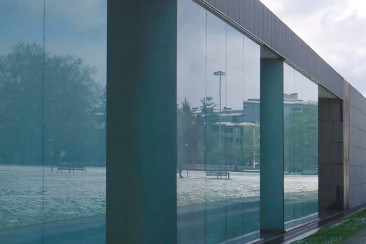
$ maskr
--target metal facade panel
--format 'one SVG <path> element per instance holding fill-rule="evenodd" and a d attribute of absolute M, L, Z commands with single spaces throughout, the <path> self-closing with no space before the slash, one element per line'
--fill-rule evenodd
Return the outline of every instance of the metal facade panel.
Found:
<path fill-rule="evenodd" d="M 292 62 L 294 61 L 293 46 L 294 41 L 293 34 L 294 33 L 289 32 L 289 38 L 288 53 L 288 57 Z"/>
<path fill-rule="evenodd" d="M 294 37 L 294 53 L 295 57 L 294 58 L 297 64 L 298 62 L 299 66 L 301 64 L 300 51 L 299 45 L 301 41 L 299 37 L 296 34 Z"/>
<path fill-rule="evenodd" d="M 274 41 L 274 46 L 278 47 L 277 48 L 276 52 L 277 51 L 278 53 L 280 49 L 281 51 L 281 46 L 280 39 L 281 33 L 280 22 L 278 18 L 276 18 L 275 28 L 276 30 L 275 36 L 273 37 Z"/>
<path fill-rule="evenodd" d="M 255 9 L 254 5 L 254 1 L 250 0 L 248 0 L 248 10 L 247 8 L 246 14 L 247 14 L 249 18 L 249 22 L 247 23 L 249 31 L 254 34 L 255 34 L 255 20 L 254 7 Z"/>
<path fill-rule="evenodd" d="M 216 7 L 216 0 L 204 0 L 213 6 Z"/>
<path fill-rule="evenodd" d="M 282 27 L 281 29 L 282 23 L 277 17 L 276 19 L 276 29 L 275 42 L 275 46 L 277 46 L 278 52 L 282 52 L 284 49 L 283 42 L 282 40 L 284 35 L 283 33 L 284 29 Z"/>
<path fill-rule="evenodd" d="M 270 11 L 266 8 L 264 8 L 263 19 L 263 40 L 267 40 L 269 35 L 268 33 L 269 29 L 268 24 L 268 11 Z"/>
<path fill-rule="evenodd" d="M 259 6 L 261 6 L 257 3 L 259 2 L 254 2 L 254 11 L 255 21 L 254 25 L 255 31 L 253 32 L 257 37 L 261 38 L 260 33 L 261 26 L 259 25 L 263 22 L 259 19 L 261 18 L 260 13 Z"/>
<path fill-rule="evenodd" d="M 268 31 L 269 29 L 268 35 L 268 39 L 264 41 L 271 47 L 273 48 L 273 40 L 275 31 L 273 30 L 275 30 L 274 25 L 275 27 L 275 19 L 273 14 L 271 13 L 269 13 L 268 20 Z"/>
<path fill-rule="evenodd" d="M 258 5 L 258 20 L 259 36 L 262 40 L 264 37 L 264 24 L 265 26 L 264 19 L 264 6 L 262 5 Z"/>
<path fill-rule="evenodd" d="M 229 14 L 228 14 L 235 22 L 240 23 L 240 0 L 230 0 L 232 1 L 228 1 L 229 5 Z"/>
<path fill-rule="evenodd" d="M 277 34 L 279 28 L 278 27 L 278 18 L 275 17 L 277 16 L 274 16 L 272 30 L 272 46 L 274 47 L 278 47 Z"/>
<path fill-rule="evenodd" d="M 229 2 L 230 1 L 222 0 L 216 0 L 216 8 L 218 9 L 225 14 L 228 15 L 229 11 L 229 6 L 228 8 Z"/>
<path fill-rule="evenodd" d="M 243 11 L 241 11 L 241 15 L 242 25 L 243 27 L 248 29 L 250 32 L 249 28 L 249 24 L 250 18 L 249 14 L 250 10 L 250 5 L 249 1 L 241 1 L 241 2 L 243 5 Z"/>

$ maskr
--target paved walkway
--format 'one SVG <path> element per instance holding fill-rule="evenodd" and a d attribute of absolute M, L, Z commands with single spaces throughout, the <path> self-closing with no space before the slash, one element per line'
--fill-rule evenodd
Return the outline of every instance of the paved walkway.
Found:
<path fill-rule="evenodd" d="M 344 241 L 343 244 L 362 244 L 366 243 L 366 229 L 364 229 L 360 231 L 353 236 L 352 236 Z"/>

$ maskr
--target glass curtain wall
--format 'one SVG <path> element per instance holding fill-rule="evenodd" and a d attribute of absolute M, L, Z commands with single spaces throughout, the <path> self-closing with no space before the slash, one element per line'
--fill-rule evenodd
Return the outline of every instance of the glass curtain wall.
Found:
<path fill-rule="evenodd" d="M 284 63 L 284 168 L 285 212 L 285 225 L 287 228 L 318 218 L 318 86 L 303 75 L 288 65 Z"/>
<path fill-rule="evenodd" d="M 177 178 L 178 228 L 178 243 L 215 243 L 237 238 L 247 240 L 254 238 L 259 229 L 259 166 L 260 162 L 259 145 L 259 74 L 260 52 L 259 46 L 220 19 L 192 1 L 179 0 L 178 5 L 178 40 L 177 99 L 177 131 L 178 135 Z"/>
<path fill-rule="evenodd" d="M 42 85 L 43 65 L 42 61 L 43 29 L 43 0 L 25 1 L 18 5 L 19 1 L 5 1 L 0 2 L 0 27 L 2 32 L 0 50 L 0 243 L 13 243 L 13 238 L 6 235 L 11 231 L 24 226 L 33 226 L 31 239 L 40 239 L 42 235 L 42 226 L 37 224 L 42 223 L 42 215 L 43 205 L 42 196 L 43 188 L 42 143 L 42 108 L 41 104 L 42 96 Z"/>
<path fill-rule="evenodd" d="M 58 242 L 89 243 L 105 243 L 105 149 L 106 51 L 106 0 L 78 1 L 34 0 L 30 1 L 2 0 L 0 4 L 0 26 L 3 32 L 0 51 L 0 217 L 0 243 L 54 243 Z"/>

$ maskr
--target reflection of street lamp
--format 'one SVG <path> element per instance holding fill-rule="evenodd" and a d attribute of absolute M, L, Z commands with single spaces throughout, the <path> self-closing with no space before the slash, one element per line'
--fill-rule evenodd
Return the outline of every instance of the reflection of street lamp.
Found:
<path fill-rule="evenodd" d="M 219 146 L 221 149 L 221 77 L 224 76 L 225 76 L 225 72 L 221 71 L 216 71 L 218 72 L 214 72 L 213 74 L 219 76 Z"/>

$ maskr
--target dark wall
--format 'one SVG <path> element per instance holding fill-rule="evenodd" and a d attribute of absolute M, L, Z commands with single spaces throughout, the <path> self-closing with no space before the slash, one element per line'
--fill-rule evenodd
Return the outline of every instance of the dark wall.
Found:
<path fill-rule="evenodd" d="M 343 103 L 341 99 L 319 98 L 319 105 L 318 115 L 319 121 L 319 155 L 319 211 L 320 217 L 325 217 L 334 213 L 335 212 L 343 210 L 344 188 L 343 155 Z"/>

